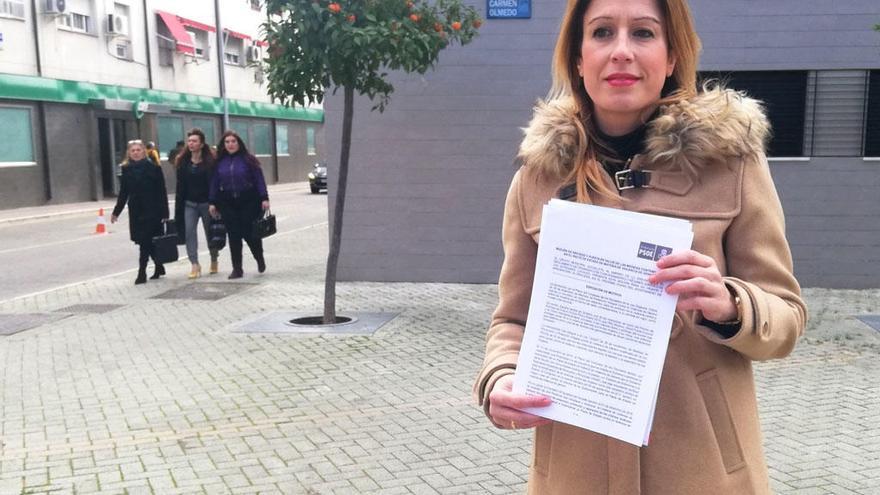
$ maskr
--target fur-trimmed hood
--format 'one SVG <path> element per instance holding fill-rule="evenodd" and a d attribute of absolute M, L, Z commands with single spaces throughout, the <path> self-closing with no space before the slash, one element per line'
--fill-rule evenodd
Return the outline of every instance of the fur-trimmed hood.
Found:
<path fill-rule="evenodd" d="M 714 162 L 723 162 L 725 158 L 757 154 L 764 151 L 766 142 L 770 134 L 770 126 L 760 102 L 731 89 L 707 88 L 691 99 L 660 107 L 659 115 L 650 122 L 646 135 L 646 149 L 643 157 L 647 163 L 678 162 L 683 169 L 695 171 Z M 574 100 L 569 97 L 546 101 L 539 101 L 519 149 L 518 158 L 526 165 L 557 177 L 567 176 L 575 164 L 580 142 L 584 137 L 578 125 L 578 117 Z"/>

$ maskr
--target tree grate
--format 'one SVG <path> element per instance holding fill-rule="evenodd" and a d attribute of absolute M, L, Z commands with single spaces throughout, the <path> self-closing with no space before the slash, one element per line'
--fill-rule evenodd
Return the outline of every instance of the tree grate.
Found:
<path fill-rule="evenodd" d="M 876 331 L 880 332 L 880 315 L 859 315 L 855 317 Z"/>
<path fill-rule="evenodd" d="M 244 291 L 257 286 L 259 284 L 243 283 L 203 283 L 195 282 L 173 289 L 167 291 L 152 297 L 154 299 L 206 300 L 207 301 L 215 301 Z"/>
<path fill-rule="evenodd" d="M 109 312 L 125 306 L 121 304 L 77 304 L 55 310 L 55 312 L 70 313 L 78 313 L 101 314 Z"/>
<path fill-rule="evenodd" d="M 27 330 L 31 329 L 69 317 L 71 314 L 57 313 L 28 313 L 26 314 L 0 314 L 0 336 L 9 336 Z"/>
<path fill-rule="evenodd" d="M 397 313 L 346 312 L 338 315 L 352 318 L 350 322 L 331 325 L 298 325 L 290 322 L 294 319 L 316 315 L 316 311 L 308 313 L 303 312 L 273 311 L 256 319 L 239 324 L 233 331 L 239 333 L 268 333 L 310 336 L 349 335 L 371 335 L 384 325 L 396 317 Z"/>

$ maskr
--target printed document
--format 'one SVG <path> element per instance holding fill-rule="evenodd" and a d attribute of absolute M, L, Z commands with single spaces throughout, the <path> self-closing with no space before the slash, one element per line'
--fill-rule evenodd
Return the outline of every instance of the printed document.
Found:
<path fill-rule="evenodd" d="M 684 220 L 555 200 L 544 207 L 536 267 L 528 318 L 514 381 L 514 393 L 549 396 L 553 402 L 549 407 L 526 409 L 530 413 L 591 430 L 640 446 L 647 444 L 677 299 L 664 291 L 665 286 L 648 284 L 647 278 L 657 270 L 656 261 L 667 254 L 690 248 L 693 238 L 691 224 Z"/>

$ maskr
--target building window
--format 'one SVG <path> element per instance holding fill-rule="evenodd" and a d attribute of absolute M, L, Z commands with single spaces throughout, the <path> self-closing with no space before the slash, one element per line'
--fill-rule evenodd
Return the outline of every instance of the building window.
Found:
<path fill-rule="evenodd" d="M 25 19 L 25 8 L 23 0 L 0 0 L 0 17 L 8 17 L 20 19 Z"/>
<path fill-rule="evenodd" d="M 76 32 L 85 33 L 94 33 L 92 18 L 90 15 L 73 12 L 70 13 L 59 15 L 56 21 L 58 25 L 64 29 Z"/>
<path fill-rule="evenodd" d="M 226 35 L 226 38 L 224 50 L 224 60 L 226 64 L 241 66 L 243 57 L 242 54 L 244 48 L 244 44 L 242 39 Z"/>
<path fill-rule="evenodd" d="M 288 124 L 276 124 L 276 151 L 279 156 L 289 156 L 288 133 Z"/>
<path fill-rule="evenodd" d="M 194 48 L 194 57 L 201 58 L 208 60 L 210 59 L 210 48 L 208 32 L 190 27 L 185 31 L 192 37 Z"/>
<path fill-rule="evenodd" d="M 246 121 L 236 120 L 230 120 L 229 125 L 229 130 L 236 132 L 239 136 L 249 147 L 248 124 Z"/>
<path fill-rule="evenodd" d="M 182 117 L 166 116 L 158 116 L 158 140 L 157 147 L 159 151 L 160 157 L 167 156 L 169 152 L 175 149 L 178 141 L 183 141 L 185 137 L 183 122 Z"/>
<path fill-rule="evenodd" d="M 307 143 L 307 154 L 310 156 L 316 155 L 315 138 L 315 129 L 312 127 L 307 127 L 306 131 Z"/>
<path fill-rule="evenodd" d="M 3 137 L 0 141 L 0 167 L 7 166 L 35 165 L 31 114 L 30 109 L 17 107 L 0 107 L 0 133 Z"/>
<path fill-rule="evenodd" d="M 270 124 L 266 122 L 262 122 L 258 123 L 254 123 L 250 126 L 252 143 L 252 153 L 255 155 L 272 155 L 270 129 Z"/>
<path fill-rule="evenodd" d="M 192 125 L 193 127 L 201 129 L 205 136 L 205 141 L 208 145 L 212 146 L 217 144 L 215 140 L 216 138 L 214 124 L 215 126 L 214 119 L 208 118 L 192 118 Z"/>
<path fill-rule="evenodd" d="M 767 152 L 768 156 L 777 157 L 804 157 L 805 111 L 808 73 L 804 71 L 745 71 L 743 72 L 704 72 L 700 74 L 702 79 L 713 79 L 722 81 L 728 87 L 746 92 L 751 97 L 764 102 L 773 133 Z"/>
<path fill-rule="evenodd" d="M 865 124 L 866 124 L 864 148 L 864 156 L 875 157 L 880 157 L 880 70 L 873 70 L 869 72 L 868 83 L 868 92 Z"/>

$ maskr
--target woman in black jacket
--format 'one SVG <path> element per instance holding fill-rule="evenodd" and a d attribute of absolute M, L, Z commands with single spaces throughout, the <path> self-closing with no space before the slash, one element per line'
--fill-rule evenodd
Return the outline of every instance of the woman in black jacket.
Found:
<path fill-rule="evenodd" d="M 139 269 L 135 284 L 142 284 L 146 282 L 146 268 L 148 260 L 152 255 L 155 265 L 155 271 L 150 278 L 156 279 L 165 274 L 164 266 L 155 260 L 153 251 L 152 238 L 163 233 L 162 223 L 169 218 L 167 194 L 162 169 L 154 164 L 146 155 L 146 150 L 142 140 L 129 141 L 127 150 L 128 162 L 122 167 L 121 186 L 119 195 L 110 222 L 115 223 L 127 203 L 129 208 L 129 219 L 130 237 L 133 242 L 139 245 Z"/>
<path fill-rule="evenodd" d="M 208 206 L 210 180 L 214 170 L 214 158 L 212 150 L 205 142 L 205 135 L 201 129 L 195 128 L 187 132 L 186 147 L 175 159 L 176 175 L 175 223 L 178 227 L 178 235 L 185 239 L 187 254 L 192 266 L 189 278 L 194 279 L 202 275 L 198 257 L 198 223 L 201 218 L 207 241 L 209 234 L 208 229 L 210 218 Z M 210 249 L 211 264 L 210 274 L 218 273 L 218 250 Z"/>

